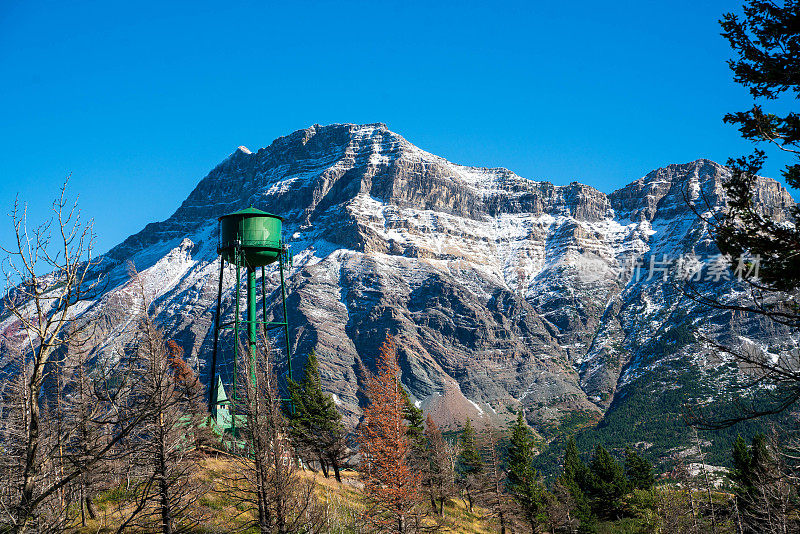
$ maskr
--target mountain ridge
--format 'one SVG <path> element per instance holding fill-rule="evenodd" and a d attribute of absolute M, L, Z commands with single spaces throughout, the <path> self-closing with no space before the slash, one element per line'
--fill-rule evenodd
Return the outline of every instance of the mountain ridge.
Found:
<path fill-rule="evenodd" d="M 562 190 L 566 188 L 587 188 L 596 194 L 606 195 L 594 187 L 574 181 L 567 185 L 555 185 L 547 181 L 536 181 L 522 178 L 504 167 L 474 167 L 452 164 L 443 158 L 419 149 L 407 141 L 403 137 L 388 130 L 383 122 L 363 125 L 349 124 L 336 124 L 325 126 L 315 125 L 278 138 L 269 145 L 254 152 L 245 153 L 238 148 L 212 170 L 189 195 L 175 213 L 163 221 L 148 224 L 143 230 L 131 236 L 120 245 L 112 248 L 107 254 L 113 257 L 117 256 L 117 249 L 124 248 L 126 242 L 135 241 L 137 237 L 158 225 L 169 225 L 174 219 L 183 215 L 182 211 L 189 211 L 191 207 L 190 200 L 199 196 L 198 190 L 206 180 L 216 174 L 231 171 L 234 165 L 240 166 L 246 161 L 251 161 L 256 158 L 268 158 L 275 152 L 294 148 L 292 144 L 300 143 L 303 147 L 322 130 L 327 140 L 331 138 L 342 140 L 342 133 L 360 129 L 375 129 L 385 132 L 396 140 L 400 145 L 427 156 L 436 161 L 462 169 L 484 171 L 492 174 L 512 177 L 533 184 L 539 184 L 545 189 Z M 609 197 L 643 180 L 659 169 L 656 169 L 647 175 L 607 195 Z M 238 199 L 229 203 L 229 211 L 234 211 L 236 206 L 243 206 L 247 201 Z M 714 163 L 709 160 L 700 159 L 683 165 L 690 165 L 702 162 Z M 337 135 L 329 135 L 333 131 Z"/>
<path fill-rule="evenodd" d="M 520 406 L 538 431 L 545 434 L 573 419 L 601 420 L 632 384 L 648 379 L 655 395 L 665 387 L 661 375 L 677 361 L 686 373 L 724 373 L 724 383 L 735 383 L 738 375 L 729 362 L 716 362 L 695 342 L 662 352 L 655 345 L 694 323 L 727 340 L 741 334 L 776 351 L 774 333 L 758 322 L 700 309 L 679 293 L 676 276 L 629 280 L 631 261 L 697 254 L 713 257 L 717 250 L 688 201 L 711 211 L 723 209 L 726 168 L 707 159 L 659 168 L 609 194 L 576 182 L 561 186 L 522 178 L 508 169 L 460 166 L 418 148 L 380 123 L 367 125 L 316 125 L 291 133 L 254 152 L 237 149 L 204 177 L 172 216 L 133 235 L 105 254 L 102 267 L 109 280 L 109 291 L 84 313 L 114 316 L 112 334 L 122 340 L 131 311 L 124 297 L 128 281 L 127 261 L 133 261 L 153 299 L 165 333 L 179 343 L 205 381 L 217 284 L 216 217 L 250 205 L 286 217 L 284 237 L 294 253 L 289 290 L 291 341 L 298 367 L 312 349 L 317 353 L 323 378 L 350 426 L 358 421 L 361 367 L 371 368 L 376 349 L 388 333 L 397 338 L 404 383 L 414 399 L 446 427 L 468 416 L 491 424 L 503 424 Z M 757 195 L 777 218 L 794 201 L 775 180 L 759 179 Z M 734 280 L 701 285 L 702 290 L 716 295 L 739 294 Z M 229 274 L 224 287 L 223 314 L 231 314 L 232 278 Z M 701 384 L 724 395 L 715 378 Z M 223 358 L 223 376 L 231 374 L 231 363 Z"/>

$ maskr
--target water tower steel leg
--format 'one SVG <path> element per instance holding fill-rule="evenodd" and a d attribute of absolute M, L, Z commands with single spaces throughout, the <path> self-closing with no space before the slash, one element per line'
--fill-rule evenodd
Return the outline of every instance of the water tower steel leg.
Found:
<path fill-rule="evenodd" d="M 247 266 L 247 292 L 248 336 L 250 367 L 250 377 L 251 383 L 254 387 L 256 383 L 256 354 L 257 332 L 257 323 L 258 321 L 256 309 L 256 281 L 255 268 Z"/>
<path fill-rule="evenodd" d="M 224 258 L 220 255 L 220 264 L 218 288 L 217 305 L 215 313 L 214 332 L 213 346 L 208 385 L 209 391 L 208 395 L 209 409 L 210 414 L 214 415 L 215 400 L 213 398 L 216 385 L 216 377 L 217 355 L 219 336 L 219 328 L 221 309 L 221 301 L 223 284 L 224 262 Z"/>
<path fill-rule="evenodd" d="M 261 276 L 262 298 L 262 323 L 264 339 L 267 340 L 268 338 L 267 315 L 267 307 L 266 300 L 267 302 L 266 281 L 266 273 L 265 268 L 263 265 L 261 268 Z"/>
<path fill-rule="evenodd" d="M 234 369 L 233 376 L 232 407 L 232 435 L 236 437 L 236 414 L 237 402 L 238 360 L 238 350 L 240 339 L 239 334 L 240 312 L 240 296 L 241 270 L 238 260 L 236 264 L 235 304 L 234 333 L 234 354 L 233 365 Z"/>
<path fill-rule="evenodd" d="M 284 252 L 279 253 L 279 264 L 281 291 L 285 337 L 286 347 L 288 379 L 293 381 L 292 363 L 287 312 L 285 283 L 284 276 Z"/>

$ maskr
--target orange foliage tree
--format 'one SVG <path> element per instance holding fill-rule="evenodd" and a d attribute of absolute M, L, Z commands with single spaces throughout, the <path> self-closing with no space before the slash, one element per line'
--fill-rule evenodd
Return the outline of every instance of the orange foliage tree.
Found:
<path fill-rule="evenodd" d="M 175 392 L 182 400 L 183 414 L 189 418 L 183 422 L 188 424 L 187 430 L 194 435 L 195 447 L 199 448 L 203 446 L 214 444 L 218 441 L 211 431 L 209 426 L 205 423 L 208 416 L 204 398 L 202 385 L 194 371 L 184 358 L 184 350 L 173 340 L 167 340 L 168 362 L 175 388 Z"/>
<path fill-rule="evenodd" d="M 395 342 L 391 336 L 381 345 L 376 374 L 368 377 L 366 390 L 367 404 L 359 431 L 359 439 L 362 457 L 361 466 L 365 487 L 365 496 L 367 503 L 367 512 L 364 517 L 368 527 L 379 532 L 394 532 L 399 533 L 414 532 L 420 529 L 420 504 L 422 500 L 420 475 L 412 471 L 408 461 L 411 447 L 407 434 L 403 414 L 405 399 L 399 379 L 400 372 L 397 360 Z"/>
<path fill-rule="evenodd" d="M 185 361 L 183 349 L 173 340 L 168 340 L 167 342 L 169 353 L 168 362 L 173 374 L 173 377 L 178 385 L 187 392 L 197 396 L 202 393 L 202 387 L 191 366 Z"/>

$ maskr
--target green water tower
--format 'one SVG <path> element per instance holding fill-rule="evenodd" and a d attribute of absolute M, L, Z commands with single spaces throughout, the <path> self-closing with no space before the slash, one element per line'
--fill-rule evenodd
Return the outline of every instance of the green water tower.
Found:
<path fill-rule="evenodd" d="M 279 259 L 282 248 L 281 240 L 282 224 L 282 217 L 264 212 L 252 207 L 219 217 L 219 238 L 218 251 L 225 261 L 245 267 L 262 267 L 273 263 Z"/>
<path fill-rule="evenodd" d="M 288 247 L 282 241 L 282 217 L 250 207 L 245 209 L 219 217 L 219 238 L 217 250 L 220 257 L 219 284 L 215 317 L 213 349 L 209 375 L 209 409 L 213 415 L 218 405 L 213 390 L 218 381 L 217 372 L 217 356 L 221 329 L 234 329 L 233 362 L 234 366 L 232 398 L 235 404 L 236 395 L 237 365 L 239 354 L 238 343 L 242 323 L 247 324 L 248 356 L 254 362 L 259 325 L 266 339 L 271 330 L 282 329 L 285 339 L 287 373 L 289 380 L 293 378 L 286 303 L 285 270 L 289 263 Z M 279 266 L 280 280 L 280 298 L 282 302 L 283 321 L 267 321 L 267 295 L 265 267 L 276 262 Z M 235 266 L 236 275 L 235 286 L 235 314 L 232 321 L 220 322 L 224 270 L 226 262 Z M 242 268 L 247 272 L 246 320 L 242 320 L 240 303 Z M 262 315 L 259 319 L 256 295 L 256 270 L 260 270 L 262 297 Z"/>

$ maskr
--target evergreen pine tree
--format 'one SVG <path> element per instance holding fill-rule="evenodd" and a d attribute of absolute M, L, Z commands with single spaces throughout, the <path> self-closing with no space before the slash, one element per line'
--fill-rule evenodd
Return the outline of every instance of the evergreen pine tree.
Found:
<path fill-rule="evenodd" d="M 406 434 L 410 442 L 411 448 L 409 458 L 409 462 L 416 471 L 421 472 L 425 467 L 427 461 L 426 442 L 424 424 L 425 420 L 422 409 L 416 407 L 411 401 L 407 391 L 401 386 L 400 390 L 403 397 L 403 417 L 407 424 L 406 430 Z"/>
<path fill-rule="evenodd" d="M 594 455 L 590 465 L 588 481 L 586 492 L 594 513 L 605 519 L 618 519 L 622 516 L 623 508 L 622 500 L 628 489 L 628 484 L 621 466 L 602 445 L 597 445 Z"/>
<path fill-rule="evenodd" d="M 596 521 L 588 502 L 585 492 L 588 479 L 588 469 L 581 459 L 574 437 L 570 437 L 566 446 L 562 473 L 558 480 L 569 492 L 574 502 L 574 515 L 577 519 L 582 532 L 592 532 Z"/>
<path fill-rule="evenodd" d="M 567 487 L 574 488 L 580 491 L 584 485 L 587 473 L 587 469 L 580 457 L 574 437 L 570 437 L 566 446 L 563 467 L 562 481 Z"/>
<path fill-rule="evenodd" d="M 652 465 L 635 451 L 628 447 L 625 452 L 626 457 L 625 462 L 625 470 L 630 487 L 643 490 L 651 490 L 655 483 L 655 477 L 653 471 Z"/>
<path fill-rule="evenodd" d="M 470 419 L 467 419 L 466 423 L 459 440 L 460 444 L 460 449 L 458 458 L 459 466 L 459 471 L 465 473 L 478 473 L 483 470 L 484 464 L 483 460 L 477 449 L 475 431 Z"/>
<path fill-rule="evenodd" d="M 402 394 L 404 398 L 403 416 L 408 424 L 407 430 L 407 434 L 412 443 L 412 446 L 418 446 L 423 449 L 425 448 L 424 426 L 425 420 L 422 408 L 417 408 L 411 401 L 407 391 L 402 387 Z"/>
<path fill-rule="evenodd" d="M 738 435 L 734 443 L 732 454 L 733 466 L 730 477 L 736 486 L 736 493 L 740 498 L 745 499 L 752 494 L 757 483 L 761 471 L 765 471 L 771 460 L 767 445 L 767 437 L 763 434 L 757 434 L 752 440 L 750 448 L 742 437 Z"/>
<path fill-rule="evenodd" d="M 304 375 L 300 383 L 290 381 L 289 386 L 293 409 L 289 414 L 290 434 L 298 450 L 311 461 L 319 460 L 324 476 L 328 477 L 328 466 L 332 467 L 337 481 L 341 482 L 340 465 L 346 451 L 345 430 L 339 413 L 331 396 L 322 391 L 318 362 L 316 355 L 313 351 L 309 356 L 304 369 Z"/>
<path fill-rule="evenodd" d="M 787 205 L 778 217 L 760 191 L 764 189 L 759 175 L 768 154 L 757 147 L 751 155 L 727 159 L 730 174 L 722 183 L 726 199 L 723 213 L 710 216 L 702 206 L 704 197 L 689 201 L 695 211 L 706 223 L 723 257 L 730 258 L 729 266 L 751 286 L 750 302 L 732 302 L 700 296 L 699 288 L 692 289 L 693 299 L 713 308 L 764 317 L 778 325 L 796 330 L 800 325 L 800 307 L 795 297 L 800 285 L 800 256 L 797 252 L 800 238 L 800 204 Z M 741 15 L 732 12 L 724 14 L 721 21 L 722 36 L 728 40 L 735 57 L 727 62 L 734 74 L 734 81 L 749 89 L 754 102 L 750 110 L 727 113 L 722 121 L 736 126 L 743 138 L 761 146 L 779 149 L 790 161 L 781 172 L 788 187 L 800 187 L 800 114 L 789 109 L 800 97 L 800 70 L 797 59 L 800 54 L 800 0 L 745 0 Z M 732 416 L 707 422 L 713 427 L 728 427 L 738 422 L 789 410 L 800 400 L 800 368 L 783 358 L 771 359 L 741 348 L 712 343 L 717 351 L 725 353 L 758 378 L 750 384 L 750 401 L 741 403 L 742 410 Z M 781 102 L 770 110 L 766 108 L 772 101 Z M 772 388 L 768 395 L 761 394 L 764 386 Z"/>
<path fill-rule="evenodd" d="M 733 468 L 730 474 L 730 478 L 736 483 L 739 488 L 743 488 L 747 487 L 750 476 L 751 459 L 751 454 L 746 442 L 741 435 L 738 435 L 734 443 L 732 452 Z"/>
<path fill-rule="evenodd" d="M 726 12 L 720 22 L 723 32 L 736 56 L 727 62 L 734 74 L 734 81 L 748 88 L 753 98 L 753 107 L 749 110 L 725 114 L 724 122 L 736 125 L 742 137 L 762 146 L 778 148 L 791 158 L 781 174 L 790 187 L 800 187 L 800 122 L 797 111 L 780 114 L 780 105 L 769 112 L 762 107 L 784 95 L 793 95 L 783 101 L 788 104 L 800 97 L 800 70 L 797 59 L 800 54 L 800 25 L 798 19 L 800 4 L 797 0 L 772 1 L 764 0 L 746 0 L 742 16 Z M 764 151 L 756 149 L 754 155 L 727 160 L 732 174 L 723 186 L 729 199 L 725 215 L 720 224 L 713 224 L 717 244 L 721 252 L 736 258 L 746 253 L 759 256 L 761 265 L 754 281 L 759 293 L 771 291 L 771 297 L 785 303 L 784 307 L 756 305 L 751 308 L 755 312 L 771 316 L 784 325 L 800 326 L 800 310 L 790 294 L 800 286 L 800 258 L 797 253 L 800 229 L 796 224 L 787 224 L 761 208 L 762 201 L 757 194 L 756 177 L 767 157 Z M 795 369 L 779 374 L 779 382 L 791 382 L 794 391 L 799 376 Z M 800 206 L 794 205 L 787 210 L 795 223 L 800 218 Z M 780 411 L 789 406 L 780 402 L 774 409 Z"/>
<path fill-rule="evenodd" d="M 547 500 L 546 496 L 547 492 L 540 474 L 532 465 L 534 453 L 533 433 L 526 423 L 521 409 L 513 426 L 507 458 L 508 481 L 507 486 L 508 490 L 520 508 L 522 514 L 531 527 L 533 532 L 537 531 L 538 525 L 544 521 L 544 513 Z"/>

